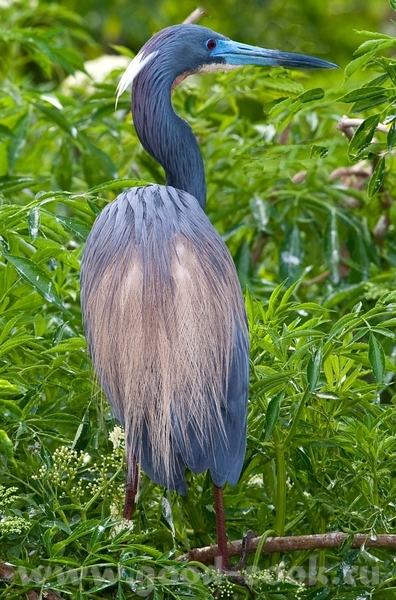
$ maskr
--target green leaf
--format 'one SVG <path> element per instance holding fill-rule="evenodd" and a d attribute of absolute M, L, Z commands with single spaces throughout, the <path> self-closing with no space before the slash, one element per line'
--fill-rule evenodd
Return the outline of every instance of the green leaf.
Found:
<path fill-rule="evenodd" d="M 39 111 L 45 115 L 47 121 L 51 121 L 56 124 L 68 134 L 73 138 L 77 138 L 77 129 L 72 124 L 68 122 L 61 110 L 52 105 L 43 105 L 38 103 L 34 103 L 34 105 Z"/>
<path fill-rule="evenodd" d="M 302 261 L 304 253 L 303 245 L 299 227 L 295 224 L 289 228 L 281 245 L 279 256 L 279 266 L 280 278 L 287 281 L 288 286 L 292 284 L 299 277 L 302 272 Z"/>
<path fill-rule="evenodd" d="M 350 92 L 341 98 L 341 101 L 348 102 L 354 102 L 354 106 L 352 108 L 352 112 L 361 112 L 369 109 L 389 101 L 396 95 L 392 90 L 381 87 L 371 87 L 362 87 Z"/>
<path fill-rule="evenodd" d="M 389 131 L 387 135 L 387 147 L 389 152 L 392 150 L 396 142 L 396 119 L 394 119 L 390 127 Z"/>
<path fill-rule="evenodd" d="M 368 193 L 369 198 L 373 197 L 377 192 L 379 192 L 383 184 L 385 173 L 385 157 L 381 157 L 377 163 L 374 170 L 369 182 L 368 189 L 367 193 Z"/>
<path fill-rule="evenodd" d="M 40 209 L 37 207 L 33 207 L 29 210 L 28 217 L 28 225 L 31 243 L 36 240 L 38 234 L 40 222 Z"/>
<path fill-rule="evenodd" d="M 298 96 L 295 100 L 299 100 L 303 103 L 309 102 L 316 101 L 323 99 L 325 94 L 324 90 L 321 88 L 315 88 L 306 91 Z"/>
<path fill-rule="evenodd" d="M 322 588 L 318 590 L 314 590 L 308 594 L 305 598 L 305 600 L 325 600 L 329 597 L 330 593 L 331 593 L 329 588 L 325 587 Z M 325 576 L 327 580 L 327 578 L 325 575 L 324 578 Z"/>
<path fill-rule="evenodd" d="M 62 303 L 62 301 L 56 290 L 53 282 L 44 270 L 29 259 L 17 256 L 6 254 L 7 259 L 15 268 L 21 277 L 28 283 L 46 300 L 58 308 L 63 311 L 68 312 Z"/>
<path fill-rule="evenodd" d="M 373 372 L 375 378 L 378 383 L 382 383 L 385 371 L 385 354 L 382 346 L 371 331 L 369 337 L 369 342 L 368 355 L 369 359 Z"/>
<path fill-rule="evenodd" d="M 4 455 L 9 461 L 14 462 L 14 449 L 13 444 L 6 431 L 2 430 L 0 430 L 0 455 Z"/>
<path fill-rule="evenodd" d="M 1 415 L 5 418 L 13 420 L 22 420 L 22 412 L 18 405 L 14 402 L 0 398 L 0 403 Z M 6 394 L 10 395 L 10 388 L 13 388 L 14 393 L 20 393 L 18 386 L 15 385 L 4 379 L 0 379 L 0 395 Z"/>
<path fill-rule="evenodd" d="M 0 177 L 3 177 L 7 175 L 9 171 L 8 145 L 4 140 L 3 142 L 0 138 Z M 1 133 L 0 131 L 0 135 L 1 137 Z"/>
<path fill-rule="evenodd" d="M 372 115 L 363 121 L 356 131 L 349 145 L 349 154 L 352 159 L 358 159 L 365 151 L 369 145 L 372 141 L 373 136 L 380 119 L 380 115 Z"/>
<path fill-rule="evenodd" d="M 56 220 L 67 230 L 71 232 L 84 241 L 86 240 L 90 231 L 90 227 L 79 221 L 73 218 L 57 215 Z"/>
<path fill-rule="evenodd" d="M 267 440 L 269 439 L 278 419 L 280 409 L 280 405 L 282 400 L 284 396 L 284 392 L 283 390 L 280 392 L 270 400 L 266 413 L 265 420 L 265 435 L 264 439 Z"/>
<path fill-rule="evenodd" d="M 64 540 L 57 543 L 53 546 L 53 557 L 60 551 L 68 545 L 84 536 L 93 533 L 100 524 L 97 519 L 92 519 L 83 523 L 82 523 L 75 528 L 70 536 Z"/>
<path fill-rule="evenodd" d="M 339 270 L 341 254 L 340 251 L 340 244 L 337 211 L 331 208 L 329 222 L 328 223 L 324 233 L 324 246 L 327 265 L 330 265 L 331 277 L 334 284 L 338 284 L 340 279 L 340 274 Z"/>
<path fill-rule="evenodd" d="M 50 178 L 44 177 L 39 177 L 35 178 L 31 177 L 20 177 L 18 176 L 14 177 L 10 177 L 9 176 L 0 179 L 0 192 L 4 193 L 13 192 L 19 191 L 25 188 L 42 187 Z"/>
<path fill-rule="evenodd" d="M 71 530 L 68 524 L 63 522 L 63 521 L 58 520 L 54 520 L 44 519 L 44 520 L 40 522 L 40 526 L 44 528 L 53 528 L 54 530 L 59 529 L 63 531 L 68 535 L 72 534 L 71 533 Z"/>
<path fill-rule="evenodd" d="M 315 389 L 319 379 L 321 366 L 322 362 L 322 346 L 320 346 L 314 354 L 310 358 L 307 367 L 307 377 L 308 381 L 309 389 L 312 393 Z"/>
<path fill-rule="evenodd" d="M 102 183 L 89 189 L 87 193 L 90 194 L 96 194 L 99 192 L 115 189 L 137 187 L 149 185 L 151 183 L 143 180 L 128 178 L 124 179 L 118 179 L 105 182 Z"/>
<path fill-rule="evenodd" d="M 71 145 L 68 137 L 62 143 L 57 154 L 54 158 L 53 163 L 53 171 L 57 185 L 63 190 L 69 190 L 71 185 L 73 169 L 72 160 Z"/>
<path fill-rule="evenodd" d="M 120 54 L 129 58 L 132 60 L 134 58 L 135 54 L 127 47 L 122 45 L 112 44 L 108 44 L 109 46 L 115 50 Z"/>

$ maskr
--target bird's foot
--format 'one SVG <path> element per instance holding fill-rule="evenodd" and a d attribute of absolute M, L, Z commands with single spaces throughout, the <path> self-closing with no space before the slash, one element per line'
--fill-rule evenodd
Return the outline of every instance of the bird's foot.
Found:
<path fill-rule="evenodd" d="M 257 536 L 252 530 L 249 530 L 243 538 L 242 543 L 242 550 L 239 561 L 236 565 L 231 567 L 229 564 L 223 565 L 221 570 L 223 575 L 224 575 L 234 583 L 238 585 L 246 587 L 253 596 L 253 592 L 251 588 L 244 577 L 241 572 L 245 569 L 249 553 L 250 545 L 251 540 Z"/>

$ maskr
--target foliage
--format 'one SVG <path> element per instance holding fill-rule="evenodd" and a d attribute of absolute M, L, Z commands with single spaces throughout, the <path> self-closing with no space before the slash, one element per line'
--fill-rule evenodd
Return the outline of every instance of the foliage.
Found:
<path fill-rule="evenodd" d="M 394 153 L 396 122 L 393 110 L 396 78 L 395 37 L 365 31 L 360 34 L 364 40 L 346 69 L 343 83 L 338 72 L 305 74 L 255 69 L 188 80 L 174 92 L 174 106 L 191 124 L 200 141 L 208 176 L 208 214 L 230 247 L 244 288 L 251 333 L 251 383 L 248 449 L 240 484 L 225 491 L 229 537 L 237 539 L 251 527 L 259 534 L 295 535 L 339 530 L 371 536 L 395 532 L 394 465 L 396 426 L 394 403 L 396 215 Z M 1 583 L 0 598 L 18 598 L 34 589 L 77 598 L 210 598 L 216 588 L 226 597 L 245 598 L 249 592 L 202 565 L 177 562 L 175 557 L 193 547 L 215 543 L 215 528 L 210 477 L 189 477 L 189 493 L 186 499 L 162 490 L 142 475 L 138 508 L 129 527 L 120 518 L 124 476 L 122 439 L 106 402 L 94 380 L 82 332 L 78 276 L 82 247 L 96 215 L 120 190 L 141 180 L 163 182 L 162 170 L 142 150 L 131 125 L 127 97 L 114 109 L 115 71 L 101 81 L 70 79 L 69 74 L 84 69 L 80 48 L 89 56 L 98 52 L 77 12 L 56 3 L 24 2 L 0 10 L 1 79 L 0 98 L 0 462 L 0 558 L 16 566 L 15 578 Z M 248 578 L 259 600 L 394 598 L 394 556 L 387 550 L 352 549 L 349 539 L 339 550 L 250 557 Z M 351 124 L 341 132 L 335 127 L 343 113 L 360 120 L 351 131 Z"/>

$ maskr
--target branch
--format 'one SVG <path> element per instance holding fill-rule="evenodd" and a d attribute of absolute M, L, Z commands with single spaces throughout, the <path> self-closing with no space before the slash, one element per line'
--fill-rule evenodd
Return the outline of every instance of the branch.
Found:
<path fill-rule="evenodd" d="M 353 119 L 348 117 L 344 115 L 339 121 L 337 125 L 337 129 L 341 130 L 346 136 L 350 141 L 354 134 L 353 127 L 359 127 L 364 121 L 364 119 Z M 389 131 L 389 127 L 382 123 L 379 123 L 376 128 L 376 130 L 381 132 L 388 133 Z"/>
<path fill-rule="evenodd" d="M 349 537 L 349 534 L 338 532 L 333 533 L 297 536 L 275 537 L 269 537 L 264 544 L 261 553 L 286 552 L 290 552 L 300 550 L 312 550 L 336 548 Z M 396 548 L 396 534 L 382 534 L 373 539 L 369 535 L 363 534 L 354 534 L 351 546 L 353 548 L 367 547 L 382 548 Z M 219 554 L 217 545 L 192 549 L 187 553 L 177 558 L 178 561 L 196 561 L 206 564 L 212 564 Z M 243 540 L 237 540 L 232 542 L 228 543 L 228 552 L 230 557 L 240 555 L 242 551 Z M 255 553 L 260 542 L 261 537 L 255 537 L 249 541 L 248 554 Z"/>
<path fill-rule="evenodd" d="M 194 24 L 203 16 L 207 15 L 207 13 L 202 9 L 198 7 L 183 21 L 183 24 Z"/>

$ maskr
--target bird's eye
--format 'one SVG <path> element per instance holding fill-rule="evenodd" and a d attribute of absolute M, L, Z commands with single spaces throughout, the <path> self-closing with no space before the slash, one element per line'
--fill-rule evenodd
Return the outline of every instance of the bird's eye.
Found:
<path fill-rule="evenodd" d="M 210 39 L 206 42 L 206 46 L 209 50 L 213 50 L 217 45 L 217 43 L 215 39 Z"/>

